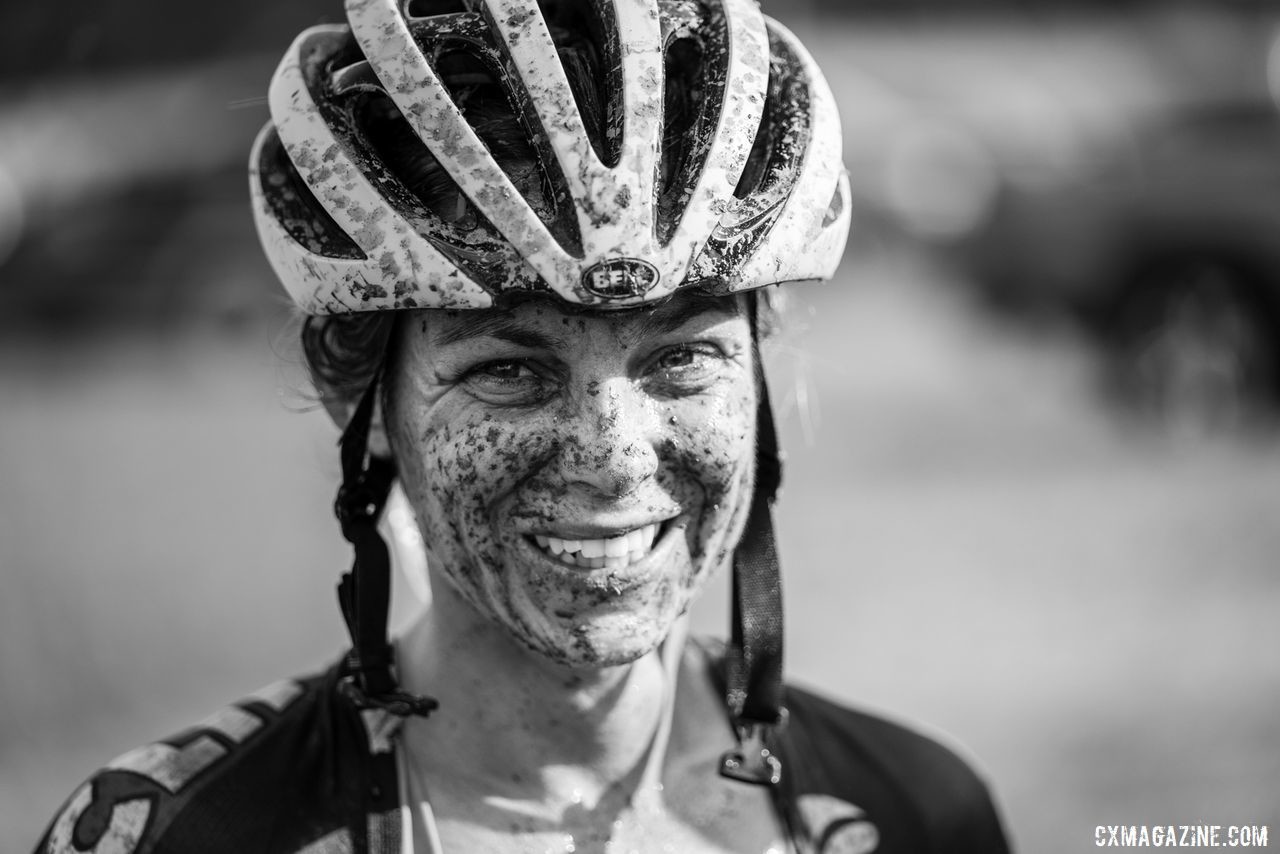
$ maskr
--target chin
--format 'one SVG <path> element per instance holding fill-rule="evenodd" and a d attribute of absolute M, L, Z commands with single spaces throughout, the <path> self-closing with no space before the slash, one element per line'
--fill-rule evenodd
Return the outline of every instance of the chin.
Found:
<path fill-rule="evenodd" d="M 520 632 L 516 638 L 527 647 L 561 666 L 575 670 L 593 670 L 628 665 L 654 652 L 665 641 L 679 616 L 677 612 L 662 616 L 616 611 L 612 613 L 593 614 L 572 619 L 552 617 L 546 631 L 533 638 Z"/>

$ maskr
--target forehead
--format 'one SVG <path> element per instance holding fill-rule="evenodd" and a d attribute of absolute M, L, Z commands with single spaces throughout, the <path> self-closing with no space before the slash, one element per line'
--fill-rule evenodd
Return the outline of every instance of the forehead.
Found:
<path fill-rule="evenodd" d="M 747 329 L 748 314 L 745 295 L 716 296 L 686 290 L 654 305 L 615 311 L 590 311 L 549 298 L 534 297 L 507 309 L 458 311 L 427 310 L 423 327 L 432 345 L 447 346 L 485 337 L 500 338 L 533 346 L 545 345 L 549 335 L 557 339 L 572 339 L 591 330 L 607 330 L 625 341 L 642 340 L 668 333 L 693 323 L 718 322 L 740 318 Z"/>

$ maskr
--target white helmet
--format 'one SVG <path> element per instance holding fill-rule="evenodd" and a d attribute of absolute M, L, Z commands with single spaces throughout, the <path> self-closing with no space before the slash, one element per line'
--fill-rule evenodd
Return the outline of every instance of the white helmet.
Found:
<path fill-rule="evenodd" d="M 848 184 L 841 162 L 841 132 L 832 95 L 818 67 L 795 37 L 748 0 L 346 0 L 349 25 L 316 26 L 298 36 L 274 75 L 269 96 L 272 119 L 253 146 L 251 181 L 257 227 L 271 264 L 297 304 L 312 315 L 413 308 L 485 308 L 513 293 L 548 292 L 574 304 L 607 308 L 653 302 L 689 285 L 724 294 L 780 282 L 831 277 L 843 251 L 849 220 Z M 499 88 L 536 168 L 523 181 L 474 119 L 469 87 L 473 78 Z M 418 162 L 429 162 L 447 182 L 457 213 L 441 213 L 439 199 L 424 198 L 368 129 L 369 102 L 382 103 Z M 566 73 L 567 64 L 587 56 L 587 72 Z"/>

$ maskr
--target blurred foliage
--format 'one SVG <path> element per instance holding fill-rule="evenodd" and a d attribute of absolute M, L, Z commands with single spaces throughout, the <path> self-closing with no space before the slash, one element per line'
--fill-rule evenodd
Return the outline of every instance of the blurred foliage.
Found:
<path fill-rule="evenodd" d="M 35 83 L 42 78 L 75 75 L 90 71 L 118 70 L 149 64 L 174 64 L 196 62 L 231 53 L 262 50 L 277 50 L 306 25 L 341 20 L 342 8 L 339 0 L 277 0 L 268 4 L 251 0 L 224 0 L 218 3 L 175 3 L 162 0 L 130 0 L 110 3 L 68 0 L 57 5 L 57 15 L 46 4 L 10 3 L 4 11 L 4 26 L 0 31 L 0 78 L 6 85 Z"/>
<path fill-rule="evenodd" d="M 110 3 L 70 0 L 57 4 L 58 14 L 51 14 L 48 5 L 8 3 L 4 11 L 4 26 L 0 31 L 0 80 L 6 85 L 33 81 L 44 76 L 61 76 L 148 64 L 189 63 L 228 53 L 278 49 L 304 27 L 316 23 L 342 21 L 341 0 L 280 0 L 270 3 L 243 0 L 179 5 L 163 0 L 132 0 Z M 787 17 L 805 10 L 825 14 L 870 14 L 910 17 L 917 13 L 948 14 L 1043 12 L 1078 9 L 1113 11 L 1140 8 L 1195 5 L 1164 0 L 806 0 L 784 3 L 779 0 L 762 0 L 764 10 Z M 1209 5 L 1247 10 L 1274 9 L 1273 0 L 1218 0 Z"/>

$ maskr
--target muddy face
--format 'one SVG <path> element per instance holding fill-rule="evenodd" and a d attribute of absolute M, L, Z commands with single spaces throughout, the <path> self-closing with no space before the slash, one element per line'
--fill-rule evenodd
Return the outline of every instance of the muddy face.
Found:
<path fill-rule="evenodd" d="M 550 302 L 528 302 L 506 312 L 419 312 L 405 324 L 390 392 L 387 425 L 401 478 L 424 533 L 430 563 L 471 605 L 529 648 L 570 667 L 594 667 L 629 662 L 656 648 L 711 574 L 729 561 L 746 519 L 752 485 L 756 396 L 750 328 L 741 299 L 682 295 L 654 309 L 578 314 L 564 312 Z"/>

